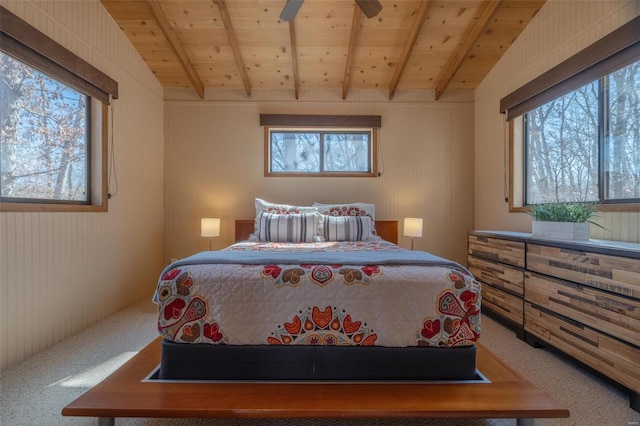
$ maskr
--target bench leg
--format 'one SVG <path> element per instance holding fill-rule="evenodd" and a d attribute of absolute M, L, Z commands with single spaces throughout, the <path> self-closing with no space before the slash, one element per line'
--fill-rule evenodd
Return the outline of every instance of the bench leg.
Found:
<path fill-rule="evenodd" d="M 640 394 L 639 392 L 631 391 L 630 396 L 630 407 L 634 410 L 638 412 L 640 412 Z"/>
<path fill-rule="evenodd" d="M 534 419 L 530 418 L 518 418 L 517 421 L 517 426 L 534 426 Z"/>
<path fill-rule="evenodd" d="M 97 426 L 115 426 L 115 418 L 113 417 L 101 417 L 97 419 Z"/>

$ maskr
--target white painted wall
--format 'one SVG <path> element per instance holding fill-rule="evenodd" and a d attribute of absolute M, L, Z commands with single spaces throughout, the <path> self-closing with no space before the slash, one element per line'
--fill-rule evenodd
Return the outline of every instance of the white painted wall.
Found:
<path fill-rule="evenodd" d="M 163 89 L 98 0 L 64 1 L 0 0 L 2 5 L 119 82 L 120 98 L 114 102 L 115 120 L 113 129 L 119 193 L 109 202 L 109 213 L 0 213 L 0 368 L 4 369 L 25 359 L 144 297 L 150 297 L 163 264 L 164 226 L 163 197 L 163 161 L 164 145 L 163 122 Z"/>
<path fill-rule="evenodd" d="M 165 260 L 186 256 L 208 248 L 208 240 L 199 236 L 200 217 L 221 217 L 222 236 L 214 240 L 214 249 L 224 247 L 234 241 L 234 219 L 251 219 L 255 216 L 254 201 L 256 197 L 276 202 L 308 206 L 314 202 L 367 202 L 376 204 L 376 219 L 399 220 L 401 235 L 403 217 L 424 217 L 424 237 L 415 240 L 415 248 L 425 250 L 466 264 L 466 232 L 472 228 L 473 208 L 473 108 L 469 94 L 435 102 L 428 100 L 430 96 L 400 95 L 397 101 L 388 102 L 377 92 L 356 92 L 345 101 L 338 101 L 340 93 L 301 93 L 301 100 L 294 100 L 291 92 L 261 94 L 257 91 L 249 101 L 231 96 L 224 100 L 188 100 L 188 92 L 168 91 L 166 106 L 166 187 L 165 191 L 166 231 Z M 264 130 L 259 124 L 260 113 L 381 115 L 380 143 L 382 176 L 377 178 L 300 178 L 264 177 Z M 408 248 L 411 240 L 400 235 L 400 244 Z M 216 91 L 215 96 L 219 99 L 222 95 Z"/>
<path fill-rule="evenodd" d="M 501 98 L 588 46 L 640 14 L 640 1 L 634 0 L 617 1 L 613 0 L 549 0 L 478 88 L 475 93 L 475 229 L 503 230 L 531 232 L 531 219 L 526 213 L 508 213 L 508 204 L 504 200 L 504 127 L 503 117 L 499 112 L 499 102 Z M 598 221 L 610 231 L 591 226 L 592 238 L 640 242 L 640 213 L 611 213 L 601 213 Z"/>

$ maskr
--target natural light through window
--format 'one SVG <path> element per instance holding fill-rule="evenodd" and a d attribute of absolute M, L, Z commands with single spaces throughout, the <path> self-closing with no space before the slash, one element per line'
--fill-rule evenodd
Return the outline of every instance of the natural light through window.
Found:
<path fill-rule="evenodd" d="M 359 130 L 333 130 L 295 129 L 269 129 L 265 146 L 265 155 L 267 159 L 265 174 L 270 175 L 318 175 L 341 176 L 372 176 L 374 172 L 375 161 L 374 146 L 374 133 L 373 129 Z"/>
<path fill-rule="evenodd" d="M 89 368 L 75 375 L 70 376 L 49 385 L 47 387 L 61 386 L 65 387 L 86 388 L 90 388 L 94 387 L 136 355 L 139 352 L 129 351 L 128 352 L 124 352 L 110 359 Z"/>
<path fill-rule="evenodd" d="M 113 128 L 113 101 L 118 98 L 118 83 L 88 62 L 1 6 L 0 13 L 3 18 L 0 28 L 0 140 L 0 212 L 108 212 L 108 185 L 107 178 L 109 137 Z"/>
<path fill-rule="evenodd" d="M 90 97 L 12 57 L 0 52 L 0 73 L 2 80 L 0 103 L 1 130 L 0 149 L 0 188 L 3 201 L 36 200 L 56 200 L 89 203 L 91 199 L 89 142 Z"/>
<path fill-rule="evenodd" d="M 525 191 L 527 204 L 534 204 L 559 201 L 626 202 L 638 202 L 640 198 L 640 60 L 555 99 L 525 114 L 524 119 Z"/>

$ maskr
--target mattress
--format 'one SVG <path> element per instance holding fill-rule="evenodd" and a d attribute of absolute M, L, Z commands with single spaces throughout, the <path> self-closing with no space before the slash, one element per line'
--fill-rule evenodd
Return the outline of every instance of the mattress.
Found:
<path fill-rule="evenodd" d="M 456 347 L 473 346 L 480 336 L 480 286 L 469 272 L 459 264 L 424 252 L 406 250 L 383 240 L 369 241 L 298 243 L 240 242 L 218 252 L 203 252 L 169 265 L 161 274 L 153 299 L 158 308 L 158 330 L 166 342 L 203 345 L 342 346 L 421 347 Z"/>

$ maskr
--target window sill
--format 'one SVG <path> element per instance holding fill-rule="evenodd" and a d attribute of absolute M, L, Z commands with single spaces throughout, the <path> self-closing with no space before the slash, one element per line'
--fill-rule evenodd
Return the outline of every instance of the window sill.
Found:
<path fill-rule="evenodd" d="M 83 205 L 61 204 L 33 203 L 0 203 L 0 212 L 107 212 L 108 208 L 107 204 L 101 205 Z"/>
<path fill-rule="evenodd" d="M 597 207 L 597 211 L 604 212 L 640 212 L 640 203 L 621 203 L 619 204 L 599 204 Z M 530 209 L 528 206 L 516 206 L 510 205 L 509 212 L 512 213 L 529 213 Z"/>

